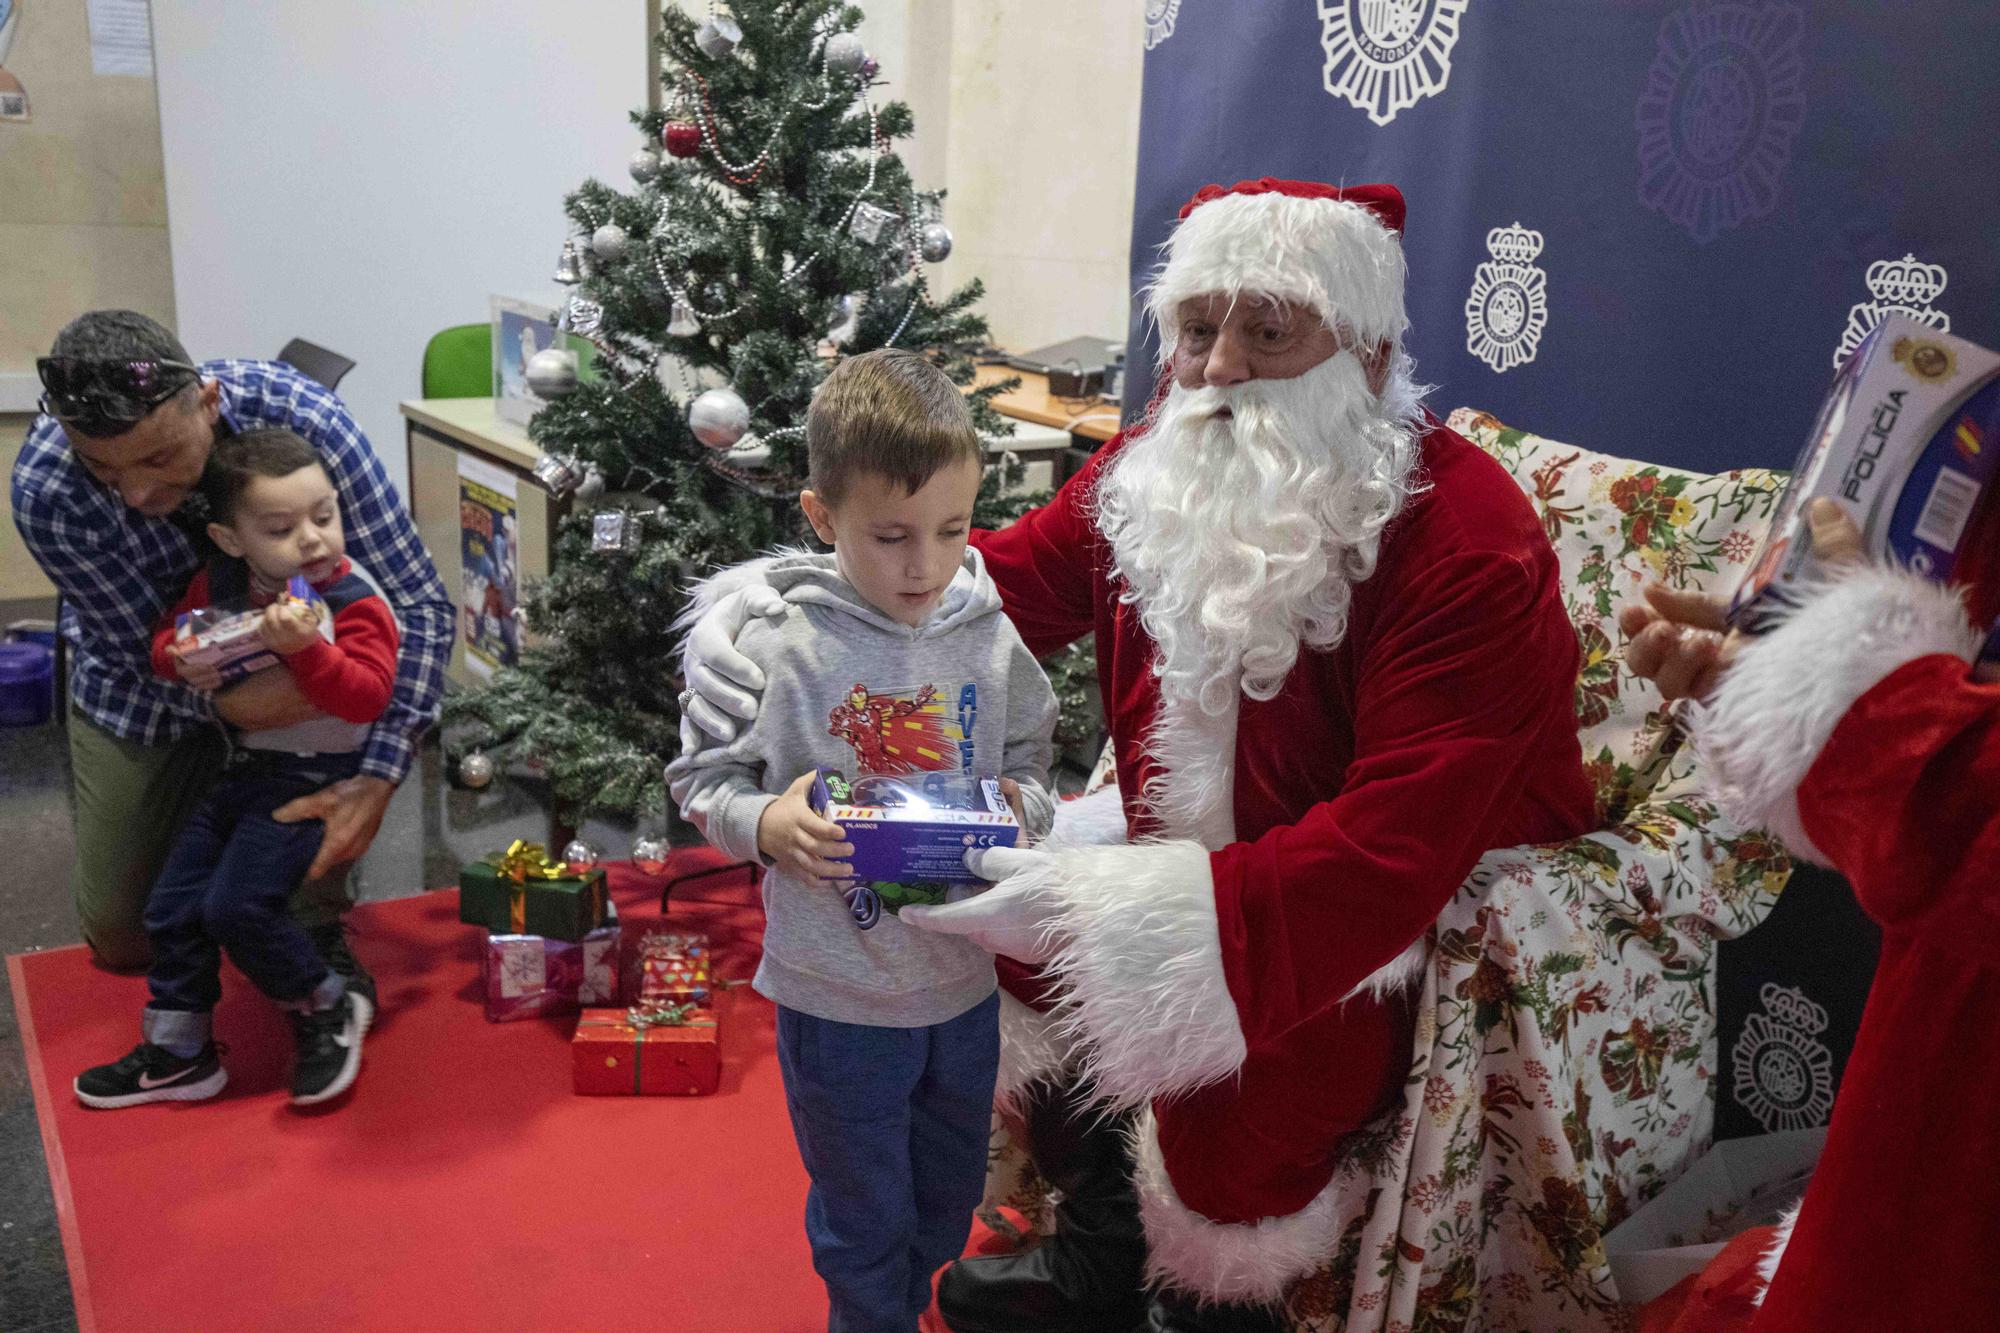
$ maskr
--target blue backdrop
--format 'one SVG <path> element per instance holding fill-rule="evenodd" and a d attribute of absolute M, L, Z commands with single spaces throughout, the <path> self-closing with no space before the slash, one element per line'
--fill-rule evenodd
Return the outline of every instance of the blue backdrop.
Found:
<path fill-rule="evenodd" d="M 2000 344 L 1996 259 L 2000 244 L 2000 4 L 1814 0 L 1149 0 L 1133 260 L 1136 289 L 1182 202 L 1203 183 L 1263 175 L 1399 185 L 1408 198 L 1410 346 L 1436 409 L 1479 406 L 1508 423 L 1590 448 L 1708 472 L 1741 465 L 1789 466 L 1842 350 L 1891 306 L 1990 346 Z M 1152 348 L 1135 310 L 1131 347 Z"/>

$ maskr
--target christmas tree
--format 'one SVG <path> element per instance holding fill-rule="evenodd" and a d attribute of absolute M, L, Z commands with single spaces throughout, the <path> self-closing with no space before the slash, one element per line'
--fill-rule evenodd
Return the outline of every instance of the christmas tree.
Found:
<path fill-rule="evenodd" d="M 587 376 L 568 351 L 544 349 L 526 367 L 530 386 L 548 401 L 530 427 L 545 455 L 536 475 L 571 507 L 555 538 L 549 579 L 524 590 L 521 612 L 530 635 L 518 665 L 446 703 L 453 747 L 468 778 L 512 762 L 545 774 L 562 817 L 658 815 L 666 803 L 662 766 L 679 748 L 676 619 L 698 577 L 808 534 L 796 504 L 805 473 L 804 421 L 811 394 L 839 356 L 892 345 L 924 351 L 962 387 L 973 383 L 972 349 L 986 340 L 977 280 L 942 297 L 930 289 L 925 270 L 951 251 L 940 194 L 917 191 L 891 145 L 915 128 L 907 105 L 872 101 L 876 64 L 854 31 L 862 12 L 832 0 L 763 0 L 699 21 L 667 7 L 659 37 L 663 109 L 633 113 L 647 144 L 631 158 L 629 192 L 590 179 L 565 201 L 576 235 L 564 245 L 556 277 L 572 287 L 559 322 L 594 345 Z M 1065 709 L 1064 743 L 1088 740 L 1097 726 L 1082 698 L 1089 656 L 1074 651 L 1049 664 Z M 1005 455 L 986 475 L 975 522 L 998 527 L 1032 499 L 1008 495 L 1021 466 Z M 968 393 L 982 435 L 1012 432 L 990 404 L 1001 384 Z"/>

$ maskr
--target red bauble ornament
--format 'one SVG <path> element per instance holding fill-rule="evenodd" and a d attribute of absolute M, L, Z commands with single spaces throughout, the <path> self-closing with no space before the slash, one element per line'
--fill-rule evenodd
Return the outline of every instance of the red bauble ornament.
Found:
<path fill-rule="evenodd" d="M 697 125 L 690 121 L 677 120 L 666 123 L 662 133 L 662 144 L 669 154 L 678 158 L 689 158 L 695 156 L 700 149 L 702 136 Z"/>

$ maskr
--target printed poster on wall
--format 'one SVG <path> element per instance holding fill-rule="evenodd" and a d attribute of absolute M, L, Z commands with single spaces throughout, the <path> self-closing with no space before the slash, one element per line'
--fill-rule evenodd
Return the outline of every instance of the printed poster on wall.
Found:
<path fill-rule="evenodd" d="M 518 661 L 519 627 L 515 614 L 518 586 L 517 482 L 512 474 L 476 458 L 461 453 L 458 459 L 461 537 L 461 631 L 464 641 L 464 662 L 470 674 L 489 680 L 496 668 L 513 665 Z"/>

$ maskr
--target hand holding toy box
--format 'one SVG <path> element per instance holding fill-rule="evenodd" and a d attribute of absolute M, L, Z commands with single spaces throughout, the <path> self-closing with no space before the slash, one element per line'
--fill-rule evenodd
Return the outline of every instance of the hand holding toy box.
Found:
<path fill-rule="evenodd" d="M 198 608 L 177 618 L 174 651 L 181 660 L 192 666 L 213 665 L 226 684 L 280 662 L 280 658 L 263 645 L 258 633 L 262 609 L 233 611 L 220 607 Z M 331 620 L 324 601 L 303 576 L 293 575 L 279 599 L 307 606 L 316 618 L 323 636 L 331 640 Z"/>
<path fill-rule="evenodd" d="M 846 893 L 858 926 L 871 929 L 885 910 L 894 915 L 912 903 L 944 903 L 949 886 L 983 884 L 964 864 L 965 853 L 974 849 L 1017 846 L 1021 828 L 1002 792 L 999 777 L 937 772 L 902 775 L 862 774 L 848 782 L 836 769 L 819 769 L 809 797 L 812 810 L 839 826 L 855 851 L 850 860 L 858 883 Z"/>
<path fill-rule="evenodd" d="M 1898 564 L 1931 579 L 1966 586 L 1974 624 L 1992 626 L 1982 657 L 2000 660 L 2000 441 L 2000 356 L 1900 314 L 1890 314 L 1863 341 L 1839 372 L 1777 509 L 1770 533 L 1731 605 L 1729 621 L 1749 634 L 1763 631 L 1779 610 L 1796 605 L 1802 591 L 1826 574 L 1812 549 L 1807 513 L 1811 501 L 1824 496 L 1838 502 L 1861 528 L 1865 559 Z"/>

